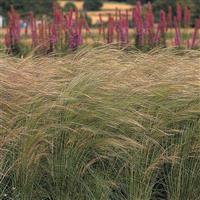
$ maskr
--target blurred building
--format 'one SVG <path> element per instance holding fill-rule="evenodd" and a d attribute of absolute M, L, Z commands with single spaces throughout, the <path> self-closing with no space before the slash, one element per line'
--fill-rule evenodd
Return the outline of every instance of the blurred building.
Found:
<path fill-rule="evenodd" d="M 0 28 L 4 27 L 3 26 L 3 16 L 0 15 Z"/>

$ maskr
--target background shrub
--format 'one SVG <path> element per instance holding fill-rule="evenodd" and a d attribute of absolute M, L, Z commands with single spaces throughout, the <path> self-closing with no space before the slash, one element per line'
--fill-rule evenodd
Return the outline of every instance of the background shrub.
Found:
<path fill-rule="evenodd" d="M 99 8 L 101 8 L 103 4 L 101 0 L 84 0 L 84 5 L 83 6 L 84 10 L 92 11 L 99 10 L 101 9 Z"/>
<path fill-rule="evenodd" d="M 132 4 L 136 4 L 137 0 L 127 0 L 127 3 Z M 141 0 L 141 3 L 147 3 L 149 1 L 147 0 Z"/>
<path fill-rule="evenodd" d="M 199 17 L 200 17 L 200 0 L 182 0 L 178 1 L 174 0 L 165 0 L 167 1 L 159 0 L 153 0 L 153 6 L 156 16 L 157 20 L 159 17 L 159 13 L 162 8 L 166 13 L 168 11 L 168 7 L 170 6 L 172 7 L 172 11 L 174 16 L 176 15 L 176 8 L 177 2 L 180 2 L 184 9 L 184 4 L 186 3 L 190 9 L 191 11 L 192 23 L 194 23 L 194 20 Z"/>
<path fill-rule="evenodd" d="M 50 15 L 52 12 L 52 5 L 54 1 L 55 0 L 28 0 L 0 0 L 0 15 L 6 16 L 9 9 L 12 4 L 16 10 L 21 13 L 24 14 L 30 11 L 31 11 L 37 15 Z"/>
<path fill-rule="evenodd" d="M 84 15 L 84 16 L 86 20 L 88 25 L 91 26 L 92 24 L 92 19 L 89 15 L 88 16 L 86 12 Z"/>
<path fill-rule="evenodd" d="M 76 5 L 72 2 L 67 2 L 64 7 L 63 10 L 65 12 L 67 12 L 71 9 L 76 10 L 77 9 Z"/>
<path fill-rule="evenodd" d="M 89 26 L 93 25 L 92 24 L 92 18 L 85 12 L 83 12 L 80 14 L 81 18 L 85 18 L 86 21 Z"/>

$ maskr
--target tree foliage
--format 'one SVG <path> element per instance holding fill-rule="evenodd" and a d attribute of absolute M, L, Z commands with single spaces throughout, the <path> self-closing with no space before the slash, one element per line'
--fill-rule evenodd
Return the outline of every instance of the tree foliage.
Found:
<path fill-rule="evenodd" d="M 54 1 L 55 0 L 0 0 L 0 14 L 4 16 L 6 16 L 9 9 L 12 4 L 16 10 L 22 14 L 24 14 L 30 11 L 32 11 L 37 15 L 48 15 L 52 13 L 52 5 Z"/>
<path fill-rule="evenodd" d="M 101 0 L 84 0 L 84 5 L 83 6 L 85 10 L 92 11 L 99 10 L 102 6 L 103 4 Z"/>
<path fill-rule="evenodd" d="M 137 4 L 135 3 L 139 0 L 127 0 L 127 3 L 132 4 Z M 140 2 L 143 4 L 148 2 L 150 0 L 141 0 Z"/>
<path fill-rule="evenodd" d="M 68 12 L 71 8 L 73 10 L 77 9 L 76 5 L 72 2 L 67 2 L 64 7 L 64 9 L 63 7 L 64 12 Z"/>
<path fill-rule="evenodd" d="M 153 0 L 153 7 L 157 17 L 158 17 L 160 10 L 163 9 L 166 13 L 167 11 L 169 6 L 173 7 L 172 8 L 173 15 L 176 15 L 176 8 L 177 2 L 180 2 L 183 7 L 186 3 L 189 7 L 190 8 L 193 22 L 195 21 L 193 20 L 199 17 L 200 17 L 200 0 L 178 0 L 180 1 L 172 0 Z"/>

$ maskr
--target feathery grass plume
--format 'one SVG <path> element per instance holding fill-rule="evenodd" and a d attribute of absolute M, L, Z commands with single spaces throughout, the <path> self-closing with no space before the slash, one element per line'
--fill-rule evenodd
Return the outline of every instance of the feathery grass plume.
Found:
<path fill-rule="evenodd" d="M 200 165 L 199 154 L 200 146 L 199 125 L 200 101 L 199 66 L 200 58 L 199 51 L 191 50 L 154 49 L 145 54 L 139 51 L 130 53 L 108 47 L 86 48 L 64 57 L 29 57 L 22 59 L 0 55 L 0 119 L 1 123 L 0 136 L 0 198 L 17 199 L 51 200 L 80 199 L 155 199 L 162 195 L 167 199 L 198 199 L 200 188 Z"/>

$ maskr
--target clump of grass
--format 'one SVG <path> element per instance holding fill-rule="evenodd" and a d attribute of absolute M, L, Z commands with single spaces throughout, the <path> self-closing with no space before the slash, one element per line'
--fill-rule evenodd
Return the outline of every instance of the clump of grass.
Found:
<path fill-rule="evenodd" d="M 1 113 L 0 120 L 1 124 L 0 135 L 0 199 L 39 199 L 51 200 L 82 199 L 135 199 L 146 200 L 162 198 L 167 199 L 198 199 L 200 195 L 200 161 L 199 157 L 200 149 L 200 138 L 199 134 L 200 106 L 199 51 L 186 51 L 178 52 L 167 49 L 152 50 L 148 53 L 119 51 L 109 46 L 91 49 L 86 48 L 65 57 L 53 57 L 35 58 L 31 56 L 24 59 L 12 58 L 1 55 L 0 64 L 0 105 Z"/>

